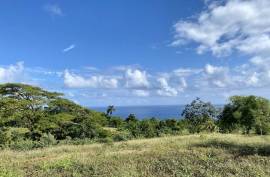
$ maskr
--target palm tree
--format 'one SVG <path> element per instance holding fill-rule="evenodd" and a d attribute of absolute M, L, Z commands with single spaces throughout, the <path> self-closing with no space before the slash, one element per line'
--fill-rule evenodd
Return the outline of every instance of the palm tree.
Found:
<path fill-rule="evenodd" d="M 114 111 L 116 110 L 114 106 L 113 105 L 109 105 L 111 106 L 108 106 L 106 113 L 106 116 L 111 116 Z"/>

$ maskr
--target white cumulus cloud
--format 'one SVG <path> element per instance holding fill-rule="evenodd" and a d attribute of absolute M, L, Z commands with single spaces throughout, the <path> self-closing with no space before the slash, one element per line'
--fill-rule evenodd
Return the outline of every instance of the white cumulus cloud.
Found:
<path fill-rule="evenodd" d="M 0 67 L 0 81 L 1 83 L 10 82 L 18 82 L 22 79 L 24 71 L 24 64 L 23 62 L 19 62 L 15 65 L 11 65 L 6 67 Z"/>
<path fill-rule="evenodd" d="M 110 89 L 117 88 L 118 86 L 118 80 L 115 78 L 111 78 L 107 76 L 98 75 L 89 77 L 88 78 L 72 73 L 67 70 L 65 70 L 64 75 L 64 83 L 67 87 L 74 88 L 105 88 Z"/>
<path fill-rule="evenodd" d="M 198 53 L 203 53 L 206 51 L 210 51 L 217 56 L 228 55 L 234 50 L 250 54 L 259 53 L 265 53 L 269 54 L 270 46 L 269 32 L 270 32 L 270 0 L 227 0 L 222 3 L 211 3 L 208 7 L 208 9 L 202 12 L 198 17 L 193 20 L 187 21 L 179 21 L 174 25 L 175 31 L 175 39 L 172 44 L 173 45 L 183 44 L 181 41 L 192 41 L 197 43 L 198 47 L 197 49 Z"/>
<path fill-rule="evenodd" d="M 229 72 L 228 68 L 220 66 L 215 66 L 208 64 L 205 67 L 204 72 L 204 76 L 206 80 L 207 80 L 209 84 L 214 86 L 217 87 L 225 87 L 229 85 L 231 81 L 231 78 L 229 76 Z"/>
<path fill-rule="evenodd" d="M 232 56 L 235 52 L 247 57 L 246 61 L 244 64 L 232 67 L 218 66 L 207 64 L 198 75 L 193 74 L 198 88 L 205 86 L 212 88 L 244 89 L 248 87 L 270 87 L 270 11 L 270 0 L 229 0 L 221 1 L 207 0 L 206 3 L 207 8 L 198 15 L 190 19 L 178 21 L 174 26 L 175 32 L 174 41 L 170 44 L 173 46 L 187 45 L 189 43 L 193 43 L 197 44 L 197 53 L 202 54 L 209 51 L 215 56 Z M 180 74 L 185 73 L 181 70 Z"/>
<path fill-rule="evenodd" d="M 170 86 L 167 79 L 163 77 L 159 78 L 158 79 L 157 81 L 158 81 L 160 85 L 160 89 L 157 90 L 157 94 L 161 96 L 177 96 L 178 92 L 177 89 Z"/>
<path fill-rule="evenodd" d="M 149 83 L 146 71 L 142 71 L 138 69 L 130 69 L 130 68 L 126 70 L 125 75 L 125 85 L 127 88 L 140 89 L 147 89 L 150 85 L 150 83 Z"/>

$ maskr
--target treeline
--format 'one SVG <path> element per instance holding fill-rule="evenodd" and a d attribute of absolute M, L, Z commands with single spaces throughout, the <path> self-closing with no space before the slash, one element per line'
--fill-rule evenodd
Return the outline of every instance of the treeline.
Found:
<path fill-rule="evenodd" d="M 198 133 L 204 131 L 209 132 L 232 133 L 240 133 L 247 134 L 254 133 L 262 135 L 269 134 L 270 132 L 270 104 L 269 100 L 261 97 L 253 96 L 233 96 L 229 98 L 229 103 L 222 108 L 217 108 L 209 102 L 203 102 L 198 98 L 190 104 L 186 105 L 182 115 L 188 123 L 189 132 L 194 133 Z"/>
<path fill-rule="evenodd" d="M 208 132 L 231 133 L 235 133 L 250 134 L 250 133 L 262 135 L 270 134 L 270 101 L 264 98 L 255 96 L 233 96 L 229 98 L 229 103 L 221 107 L 216 107 L 209 102 L 205 102 L 198 98 L 194 99 L 191 103 L 186 105 L 181 115 L 181 119 L 173 119 L 161 120 L 154 118 L 139 121 L 132 113 L 124 122 L 122 119 L 116 117 L 111 118 L 108 115 L 109 126 L 126 130 L 127 130 L 131 133 L 133 137 L 151 137 L 160 136 L 168 134 L 182 134 L 193 133 Z M 111 105 L 108 110 L 112 109 Z"/>
<path fill-rule="evenodd" d="M 34 87 L 29 85 L 8 83 L 0 85 L 0 146 L 18 149 L 28 149 L 62 143 L 87 143 L 95 141 L 105 142 L 120 141 L 136 138 L 144 137 L 146 138 L 170 135 L 206 132 L 241 133 L 247 134 L 251 133 L 264 134 L 270 133 L 270 105 L 268 100 L 260 97 L 252 96 L 235 96 L 230 98 L 230 102 L 221 109 L 214 106 L 210 103 L 201 101 L 199 97 L 186 106 L 182 114 L 183 119 L 175 119 L 161 120 L 154 118 L 141 120 L 137 119 L 135 115 L 131 114 L 125 119 L 113 116 L 114 106 L 109 106 L 105 113 L 97 112 L 81 106 L 73 102 L 62 97 L 63 95 L 59 93 L 46 91 L 38 87 Z"/>

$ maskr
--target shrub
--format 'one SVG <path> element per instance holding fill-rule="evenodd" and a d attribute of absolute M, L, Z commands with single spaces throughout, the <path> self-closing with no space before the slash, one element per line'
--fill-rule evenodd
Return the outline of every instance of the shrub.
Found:
<path fill-rule="evenodd" d="M 200 126 L 200 131 L 203 132 L 216 132 L 218 128 L 217 127 L 215 124 L 216 123 L 212 120 L 209 120 L 205 122 Z"/>
<path fill-rule="evenodd" d="M 129 132 L 125 131 L 123 131 L 118 133 L 114 135 L 113 136 L 113 140 L 118 142 L 121 141 L 126 141 L 130 139 L 131 139 L 131 134 L 130 136 Z"/>
<path fill-rule="evenodd" d="M 9 146 L 10 149 L 22 151 L 30 150 L 35 148 L 39 148 L 43 146 L 39 143 L 39 142 L 28 139 L 22 139 L 18 140 L 14 142 L 12 142 Z"/>
<path fill-rule="evenodd" d="M 57 142 L 53 135 L 49 133 L 45 134 L 44 133 L 40 139 L 40 144 L 45 147 L 57 144 Z"/>
<path fill-rule="evenodd" d="M 109 131 L 103 128 L 100 128 L 97 130 L 98 134 L 98 138 L 105 138 L 113 136 L 111 135 L 113 134 Z"/>
<path fill-rule="evenodd" d="M 121 118 L 117 117 L 111 117 L 109 120 L 109 126 L 111 127 L 118 128 L 122 126 L 124 122 L 123 121 Z"/>
<path fill-rule="evenodd" d="M 8 132 L 8 129 L 4 128 L 3 128 L 0 130 L 0 145 L 3 147 L 11 143 L 12 141 L 12 136 L 9 130 Z"/>
<path fill-rule="evenodd" d="M 147 138 L 156 137 L 157 135 L 157 123 L 153 121 L 149 120 L 143 120 L 141 121 L 140 121 L 139 125 L 140 133 L 141 135 Z"/>

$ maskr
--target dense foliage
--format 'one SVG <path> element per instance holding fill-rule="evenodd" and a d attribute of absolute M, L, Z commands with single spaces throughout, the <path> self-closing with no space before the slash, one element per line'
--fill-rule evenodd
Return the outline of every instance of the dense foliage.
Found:
<path fill-rule="evenodd" d="M 68 100 L 61 97 L 63 95 L 58 93 L 45 91 L 40 88 L 22 84 L 5 84 L 0 86 L 0 143 L 3 145 L 8 145 L 20 141 L 30 140 L 39 142 L 46 137 L 51 137 L 53 143 L 53 139 L 60 140 L 68 138 L 101 138 L 106 137 L 107 132 L 101 127 L 107 124 L 106 119 L 101 113 L 95 112 L 80 106 Z"/>
<path fill-rule="evenodd" d="M 241 131 L 248 134 L 253 130 L 258 134 L 266 134 L 270 133 L 270 104 L 269 100 L 261 97 L 251 96 L 234 96 L 230 98 L 230 103 L 225 106 L 221 115 L 219 119 L 219 124 L 221 131 L 226 132 Z"/>
<path fill-rule="evenodd" d="M 223 132 L 235 132 L 265 134 L 270 134 L 270 102 L 266 99 L 254 96 L 235 96 L 230 98 L 230 102 L 220 111 L 209 102 L 204 102 L 198 98 L 186 106 L 182 114 L 184 119 L 172 119 L 160 120 L 155 118 L 140 120 L 132 113 L 125 119 L 113 116 L 113 112 L 117 109 L 111 104 L 105 113 L 97 112 L 81 106 L 73 102 L 62 97 L 60 93 L 46 91 L 38 87 L 22 84 L 9 83 L 0 85 L 0 145 L 19 149 L 48 146 L 59 143 L 66 142 L 80 143 L 84 141 L 98 141 L 103 142 L 120 141 L 135 138 L 147 138 L 181 134 L 218 131 Z"/>
<path fill-rule="evenodd" d="M 217 109 L 209 102 L 207 102 L 207 103 L 200 100 L 200 98 L 198 98 L 191 102 L 191 104 L 186 105 L 185 109 L 183 110 L 182 115 L 188 122 L 188 127 L 191 133 L 198 133 L 202 131 L 211 131 L 211 132 L 215 131 L 215 126 L 214 121 L 217 115 Z"/>

